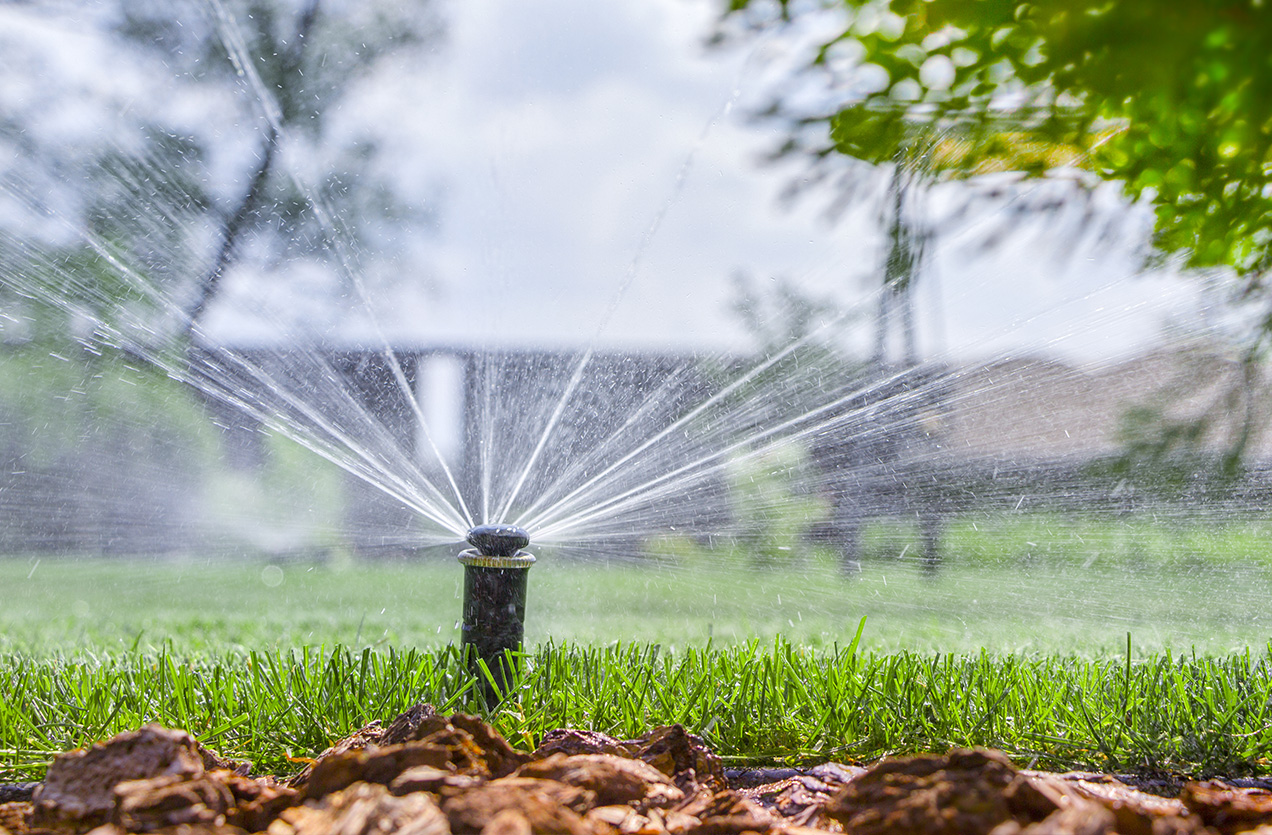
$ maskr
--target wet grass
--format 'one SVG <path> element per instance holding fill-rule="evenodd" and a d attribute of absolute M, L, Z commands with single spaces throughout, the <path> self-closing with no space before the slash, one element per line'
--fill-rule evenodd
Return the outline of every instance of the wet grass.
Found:
<path fill-rule="evenodd" d="M 1018 554 L 992 562 L 953 555 L 935 576 L 927 575 L 903 542 L 874 539 L 862 573 L 847 578 L 826 554 L 793 555 L 785 564 L 760 567 L 746 553 L 706 555 L 674 542 L 643 564 L 572 563 L 545 554 L 530 574 L 527 639 L 533 646 L 551 640 L 588 644 L 647 642 L 675 648 L 771 641 L 779 635 L 798 645 L 824 649 L 849 642 L 862 615 L 870 619 L 863 647 L 873 651 L 1055 653 L 1096 657 L 1120 652 L 1125 634 L 1132 631 L 1137 651 L 1226 655 L 1263 646 L 1271 635 L 1272 542 L 1242 558 L 1182 561 L 1178 549 L 1132 563 L 1077 550 Z M 266 650 L 318 645 L 426 650 L 456 641 L 463 570 L 450 558 L 403 562 L 324 563 L 205 560 L 163 561 L 45 558 L 0 558 L 0 650 L 33 654 L 152 651 L 165 646 L 178 653 Z"/>
<path fill-rule="evenodd" d="M 975 744 L 993 746 L 1035 766 L 1236 775 L 1267 772 L 1272 733 L 1272 652 L 1268 644 L 1272 571 L 1263 538 L 1211 537 L 1225 549 L 1215 560 L 1183 552 L 1174 539 L 1155 552 L 1138 540 L 1061 537 L 1018 532 L 1019 547 L 973 553 L 980 531 L 950 532 L 968 553 L 927 576 L 900 532 L 877 529 L 867 539 L 868 559 L 861 575 L 846 578 L 827 554 L 793 555 L 784 565 L 759 567 L 747 553 L 706 556 L 687 543 L 667 542 L 644 564 L 578 564 L 545 555 L 530 577 L 527 677 L 491 718 L 516 744 L 530 748 L 550 728 L 575 725 L 632 737 L 660 723 L 679 722 L 699 731 L 732 762 L 867 760 L 888 754 Z M 281 563 L 192 560 L 159 562 L 15 558 L 0 561 L 0 781 L 38 778 L 53 754 L 152 721 L 187 728 L 213 747 L 255 762 L 262 771 L 285 774 L 349 730 L 423 700 L 447 710 L 477 711 L 468 675 L 454 652 L 463 572 L 450 558 L 404 563 Z"/>
<path fill-rule="evenodd" d="M 1127 655 L 1097 659 L 979 653 L 964 655 L 864 652 L 853 644 L 817 651 L 780 641 L 670 651 L 650 644 L 592 647 L 546 645 L 527 655 L 521 686 L 489 716 L 513 743 L 529 750 L 546 730 L 562 726 L 594 728 L 620 737 L 635 736 L 658 724 L 678 722 L 698 731 L 731 763 L 865 761 L 891 754 L 978 744 L 1002 749 L 1026 766 L 1234 776 L 1267 772 L 1272 743 L 1272 649 L 1219 658 Z M 338 737 L 373 719 L 387 719 L 414 702 L 428 701 L 447 711 L 480 712 L 461 658 L 449 647 L 433 651 L 306 649 L 182 656 L 168 651 L 43 657 L 11 654 L 0 661 L 0 780 L 38 779 L 53 754 L 153 721 L 187 729 L 222 754 L 250 760 L 263 772 L 287 774 Z"/>

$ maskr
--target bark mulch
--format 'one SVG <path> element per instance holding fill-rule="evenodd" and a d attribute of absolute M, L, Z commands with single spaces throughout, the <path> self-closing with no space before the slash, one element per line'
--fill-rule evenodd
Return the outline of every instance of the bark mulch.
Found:
<path fill-rule="evenodd" d="M 560 730 L 549 733 L 534 754 L 520 753 L 480 719 L 464 715 L 442 716 L 421 704 L 386 725 L 373 723 L 334 745 L 289 781 L 250 774 L 250 765 L 221 759 L 184 732 L 152 725 L 58 757 L 29 800 L 0 803 L 0 835 L 163 833 L 167 835 L 729 835 L 908 834 L 1075 835 L 1272 834 L 1272 791 L 1212 781 L 1152 786 L 1156 794 L 1109 775 L 1020 771 L 1002 753 L 977 749 L 885 760 L 867 768 L 828 763 L 808 769 L 729 773 L 702 740 L 679 726 L 661 727 L 636 740 L 618 740 L 590 731 Z"/>

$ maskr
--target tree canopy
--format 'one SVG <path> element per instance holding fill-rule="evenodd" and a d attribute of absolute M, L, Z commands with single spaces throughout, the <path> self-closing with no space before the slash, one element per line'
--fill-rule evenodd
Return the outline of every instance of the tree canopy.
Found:
<path fill-rule="evenodd" d="M 1080 169 L 1121 185 L 1130 199 L 1149 201 L 1155 213 L 1155 249 L 1181 258 L 1188 267 L 1231 267 L 1257 288 L 1272 261 L 1272 6 L 1260 0 L 832 0 L 821 5 L 843 9 L 842 29 L 822 41 L 810 68 L 831 74 L 826 90 L 847 86 L 851 93 L 811 119 L 826 122 L 835 151 L 869 162 L 882 163 L 908 158 L 937 178 L 971 178 L 997 171 L 1036 177 L 1061 169 Z M 728 12 L 740 18 L 763 12 L 759 0 L 730 0 Z M 777 26 L 809 12 L 808 5 L 781 0 Z"/>
<path fill-rule="evenodd" d="M 0 116 L 0 151 L 8 152 L 0 166 L 0 199 L 17 197 L 18 210 L 0 221 L 0 292 L 25 300 L 52 299 L 48 331 L 66 331 L 57 315 L 78 312 L 114 326 L 131 317 L 135 339 L 156 342 L 193 330 L 222 289 L 224 275 L 240 263 L 278 284 L 276 266 L 313 264 L 326 271 L 354 255 L 333 256 L 342 247 L 358 255 L 380 256 L 397 244 L 389 233 L 432 226 L 432 211 L 403 198 L 399 184 L 379 161 L 375 128 L 350 124 L 341 107 L 386 71 L 391 54 L 427 55 L 445 33 L 434 4 L 332 0 L 242 0 L 188 7 L 147 0 L 113 0 L 82 21 L 31 11 L 27 23 L 61 26 L 102 51 L 118 70 L 104 78 L 79 78 L 48 67 L 75 64 L 71 48 L 60 49 L 43 65 L 5 67 L 43 90 L 24 99 L 26 109 Z M 63 130 L 49 114 L 73 108 L 75 131 Z M 52 217 L 52 235 L 38 222 Z M 76 107 L 77 96 L 92 106 Z"/>

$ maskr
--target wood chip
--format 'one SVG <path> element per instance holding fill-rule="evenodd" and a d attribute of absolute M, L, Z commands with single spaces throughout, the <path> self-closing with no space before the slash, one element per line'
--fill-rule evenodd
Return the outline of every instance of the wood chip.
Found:
<path fill-rule="evenodd" d="M 287 809 L 267 828 L 268 835 L 450 835 L 450 828 L 446 818 L 431 798 L 425 793 L 415 793 L 400 797 L 392 795 L 386 787 L 377 784 L 357 783 L 347 788 L 301 806 Z"/>

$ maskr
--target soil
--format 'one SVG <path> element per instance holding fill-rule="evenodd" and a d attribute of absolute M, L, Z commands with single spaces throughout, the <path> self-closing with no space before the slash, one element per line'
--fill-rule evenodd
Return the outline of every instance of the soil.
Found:
<path fill-rule="evenodd" d="M 884 760 L 868 768 L 830 763 L 810 768 L 727 771 L 703 741 L 680 726 L 661 727 L 636 740 L 618 740 L 595 732 L 563 729 L 549 733 L 533 754 L 520 753 L 480 719 L 460 714 L 445 717 L 420 704 L 385 725 L 374 723 L 339 741 L 291 780 L 251 775 L 249 764 L 228 761 L 203 748 L 188 733 L 152 725 L 58 757 L 28 800 L 0 802 L 0 835 L 163 833 L 169 835 L 714 835 L 922 834 L 1061 835 L 1272 834 L 1272 791 L 1258 781 L 1140 783 L 1110 775 L 1020 771 L 1000 752 L 978 749 Z"/>

